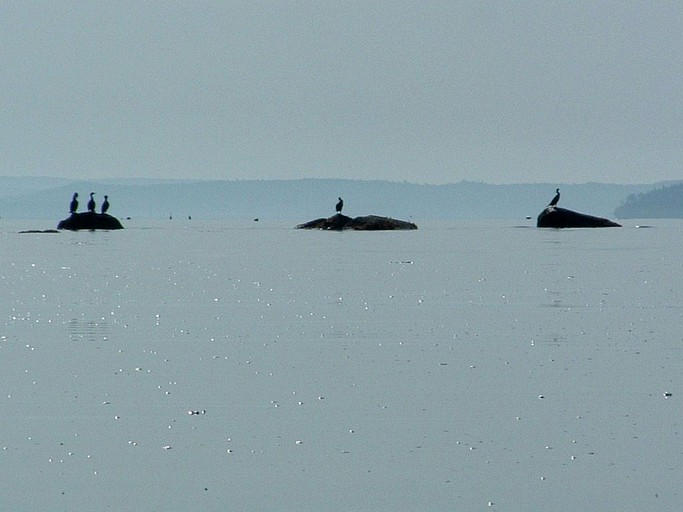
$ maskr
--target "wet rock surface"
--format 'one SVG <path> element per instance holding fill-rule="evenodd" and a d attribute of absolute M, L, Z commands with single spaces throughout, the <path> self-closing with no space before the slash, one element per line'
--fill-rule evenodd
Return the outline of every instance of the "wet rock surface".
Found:
<path fill-rule="evenodd" d="M 585 228 L 608 227 L 621 227 L 621 225 L 608 219 L 580 213 L 562 208 L 548 206 L 537 216 L 537 227 L 562 228 Z"/>
<path fill-rule="evenodd" d="M 59 222 L 58 229 L 75 230 L 112 230 L 123 229 L 123 227 L 118 219 L 106 213 L 102 214 L 91 212 L 85 212 L 83 213 L 73 213 L 66 219 Z"/>
<path fill-rule="evenodd" d="M 411 222 L 404 221 L 391 218 L 373 215 L 352 218 L 341 214 L 338 214 L 331 217 L 316 219 L 303 224 L 298 225 L 296 229 L 318 229 L 339 231 L 344 230 L 365 230 L 369 231 L 380 230 L 412 230 L 417 229 L 417 225 Z"/>

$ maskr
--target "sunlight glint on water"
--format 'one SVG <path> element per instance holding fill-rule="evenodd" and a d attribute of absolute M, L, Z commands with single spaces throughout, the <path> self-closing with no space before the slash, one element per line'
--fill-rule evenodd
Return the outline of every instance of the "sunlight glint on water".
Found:
<path fill-rule="evenodd" d="M 683 230 L 679 221 L 660 221 L 653 229 L 543 230 L 496 223 L 424 223 L 417 232 L 337 233 L 300 231 L 279 223 L 130 222 L 122 232 L 19 234 L 23 226 L 5 223 L 1 232 L 0 415 L 0 508 L 10 510 L 64 509 L 69 510 L 442 510 L 672 510 L 681 502 L 682 336 L 683 278 Z"/>

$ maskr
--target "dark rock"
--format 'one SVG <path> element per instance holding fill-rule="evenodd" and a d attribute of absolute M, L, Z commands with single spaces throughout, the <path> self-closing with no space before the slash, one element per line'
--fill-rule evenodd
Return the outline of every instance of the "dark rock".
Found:
<path fill-rule="evenodd" d="M 369 231 L 378 230 L 412 230 L 417 229 L 417 225 L 411 222 L 373 215 L 353 218 L 340 214 L 327 218 L 322 218 L 310 221 L 306 223 L 298 225 L 296 229 L 317 229 L 341 231 L 342 230 L 365 230 Z"/>
<path fill-rule="evenodd" d="M 59 230 L 48 229 L 46 230 L 25 230 L 18 232 L 21 234 L 50 234 L 59 233 Z"/>
<path fill-rule="evenodd" d="M 58 229 L 75 230 L 112 230 L 123 229 L 123 227 L 118 219 L 108 214 L 100 214 L 92 212 L 85 212 L 83 213 L 73 213 L 66 219 L 59 222 Z"/>
<path fill-rule="evenodd" d="M 608 219 L 584 214 L 561 208 L 549 206 L 544 209 L 537 217 L 537 227 L 562 228 L 585 228 L 608 227 L 621 227 L 621 225 Z"/>

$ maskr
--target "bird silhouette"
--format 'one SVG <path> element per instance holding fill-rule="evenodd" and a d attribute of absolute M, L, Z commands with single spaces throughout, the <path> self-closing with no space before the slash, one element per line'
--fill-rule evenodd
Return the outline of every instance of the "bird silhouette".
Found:
<path fill-rule="evenodd" d="M 341 214 L 344 204 L 344 202 L 342 198 L 340 197 L 337 199 L 339 200 L 335 207 L 338 214 Z"/>
<path fill-rule="evenodd" d="M 104 201 L 101 206 L 101 213 L 104 214 L 108 211 L 110 204 L 108 201 L 108 195 L 104 195 Z"/>
<path fill-rule="evenodd" d="M 93 197 L 95 193 L 91 191 L 90 196 L 90 200 L 89 200 L 87 205 L 88 211 L 94 213 L 96 208 L 96 203 Z"/>
<path fill-rule="evenodd" d="M 559 201 L 560 197 L 560 191 L 558 187 L 556 190 L 556 194 L 549 204 L 547 205 L 552 207 L 556 206 Z"/>
<path fill-rule="evenodd" d="M 77 199 L 78 195 L 78 193 L 74 193 L 70 204 L 70 212 L 71 214 L 76 213 L 79 204 Z"/>

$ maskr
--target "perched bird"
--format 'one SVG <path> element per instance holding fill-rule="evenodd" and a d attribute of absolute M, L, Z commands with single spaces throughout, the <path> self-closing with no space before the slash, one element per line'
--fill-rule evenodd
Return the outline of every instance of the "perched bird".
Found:
<path fill-rule="evenodd" d="M 87 205 L 88 211 L 94 213 L 96 208 L 96 204 L 94 199 L 93 197 L 95 193 L 91 191 L 90 196 L 90 200 L 89 200 Z"/>
<path fill-rule="evenodd" d="M 556 190 L 556 194 L 549 204 L 547 205 L 550 206 L 556 206 L 559 201 L 560 197 L 560 191 L 558 187 Z"/>
<path fill-rule="evenodd" d="M 339 200 L 337 204 L 336 205 L 336 212 L 339 214 L 341 214 L 344 204 L 344 202 L 342 198 L 340 197 L 337 199 Z"/>
<path fill-rule="evenodd" d="M 101 213 L 104 214 L 108 211 L 110 205 L 108 201 L 108 195 L 104 195 L 104 201 L 101 206 Z"/>
<path fill-rule="evenodd" d="M 74 193 L 70 204 L 70 212 L 71 214 L 76 213 L 79 204 L 77 199 L 78 195 L 78 193 Z"/>

